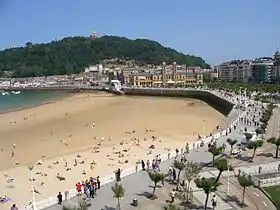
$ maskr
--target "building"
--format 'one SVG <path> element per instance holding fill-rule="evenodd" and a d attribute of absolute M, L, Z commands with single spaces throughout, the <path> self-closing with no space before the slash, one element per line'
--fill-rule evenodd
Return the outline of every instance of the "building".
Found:
<path fill-rule="evenodd" d="M 176 74 L 176 81 L 172 80 L 173 76 L 172 74 L 166 74 L 165 73 L 164 78 L 161 73 L 149 73 L 142 72 L 134 74 L 133 74 L 132 78 L 131 82 L 132 81 L 131 85 L 136 86 L 173 86 L 175 85 L 180 86 L 194 84 L 202 84 L 203 82 L 203 75 L 198 75 L 194 73 L 183 73 L 181 72 Z"/>
<path fill-rule="evenodd" d="M 233 81 L 235 80 L 234 75 L 236 75 L 236 72 L 238 68 L 235 62 L 231 61 L 229 62 L 225 62 L 219 65 L 218 68 L 218 75 L 220 80 L 225 81 Z"/>
<path fill-rule="evenodd" d="M 98 38 L 97 34 L 95 30 L 92 30 L 94 31 L 90 34 L 90 38 L 94 38 L 92 39 Z"/>
<path fill-rule="evenodd" d="M 122 72 L 122 83 L 127 85 L 140 86 L 159 86 L 163 87 L 168 86 L 181 86 L 191 84 L 203 84 L 203 73 L 197 73 L 193 70 L 194 71 L 188 71 L 185 69 L 177 69 L 177 64 L 175 61 L 171 67 L 168 67 L 165 62 L 163 62 L 160 69 L 155 69 L 147 70 L 136 68 L 124 69 Z"/>
<path fill-rule="evenodd" d="M 280 83 L 280 54 L 279 50 L 277 50 L 274 56 L 274 64 L 273 77 L 273 81 L 279 83 Z"/>
<path fill-rule="evenodd" d="M 273 58 L 267 57 L 261 57 L 263 58 L 258 58 L 254 60 L 251 64 L 251 68 L 252 76 L 251 81 L 257 83 L 269 83 L 273 81 L 274 66 L 274 62 Z"/>
<path fill-rule="evenodd" d="M 125 68 L 121 70 L 120 76 L 120 80 L 122 84 L 131 84 L 133 83 L 132 80 L 133 77 L 132 76 L 133 74 L 138 72 L 142 72 L 145 70 L 141 68 Z"/>
<path fill-rule="evenodd" d="M 232 61 L 231 61 L 223 63 L 216 67 L 218 71 L 218 75 L 219 79 L 223 81 L 234 82 L 247 82 L 251 77 L 251 67 L 250 69 L 251 61 L 249 60 L 234 60 Z"/>

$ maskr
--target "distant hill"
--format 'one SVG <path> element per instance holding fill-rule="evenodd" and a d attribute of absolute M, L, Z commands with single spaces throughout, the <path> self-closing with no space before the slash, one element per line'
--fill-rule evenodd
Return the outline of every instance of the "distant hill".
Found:
<path fill-rule="evenodd" d="M 177 52 L 176 50 L 170 48 L 164 47 L 157 42 L 145 39 L 141 39 L 131 40 L 124 37 L 108 36 L 104 36 L 99 38 L 77 37 L 69 37 L 58 41 L 54 41 L 46 44 L 33 44 L 28 42 L 25 47 L 13 48 L 0 51 L 0 76 L 4 76 L 4 72 L 15 77 L 27 77 L 70 74 L 82 72 L 85 67 L 94 64 L 101 63 L 109 59 L 129 60 L 133 60 L 137 65 L 152 64 L 161 64 L 164 60 L 167 64 L 175 61 L 179 64 L 185 64 L 189 66 L 199 66 L 203 68 L 210 67 L 202 58 Z"/>

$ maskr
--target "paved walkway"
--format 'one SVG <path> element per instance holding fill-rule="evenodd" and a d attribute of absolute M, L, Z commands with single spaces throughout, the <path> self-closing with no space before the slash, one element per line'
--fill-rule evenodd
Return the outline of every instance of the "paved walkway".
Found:
<path fill-rule="evenodd" d="M 121 204 L 124 208 L 131 209 L 130 204 L 135 197 L 139 200 L 141 207 L 141 202 L 143 203 L 147 202 L 145 196 L 147 194 L 152 192 L 151 186 L 149 187 L 152 183 L 148 176 L 145 172 L 138 172 L 124 178 L 122 182 L 126 191 L 124 198 L 121 200 Z M 116 200 L 113 196 L 113 193 L 111 189 L 112 183 L 103 186 L 98 195 L 93 199 L 91 201 L 92 206 L 89 208 L 92 210 L 111 210 L 115 209 L 116 205 Z M 212 160 L 212 155 L 208 151 L 207 145 L 203 146 L 197 151 L 190 151 L 190 154 L 186 157 L 190 161 L 199 162 L 207 164 Z M 218 204 L 216 210 L 237 209 L 239 208 L 233 205 L 234 202 L 230 202 L 226 199 L 225 194 L 227 190 L 227 185 L 222 186 L 217 193 L 218 200 L 217 198 Z M 189 209 L 199 209 L 198 206 L 202 206 L 204 204 L 205 196 L 204 192 L 197 188 L 193 182 L 192 187 L 194 191 L 195 201 L 196 206 Z M 240 128 L 245 126 L 240 123 L 237 127 L 237 129 L 232 131 L 228 136 L 221 137 L 218 141 L 218 145 L 226 142 L 226 139 L 229 138 L 240 140 L 244 135 L 240 132 Z M 249 198 L 254 195 L 255 191 L 249 191 L 247 195 L 246 201 L 249 205 L 251 209 L 270 209 L 265 207 L 263 203 L 261 207 L 258 207 L 259 204 L 255 202 L 256 198 Z M 230 187 L 236 196 L 240 198 L 242 190 L 239 188 L 235 189 L 231 186 L 237 186 L 236 180 L 234 181 L 232 176 L 230 183 Z M 164 161 L 161 165 L 161 171 L 167 172 L 169 166 L 172 164 L 173 160 Z M 213 171 L 209 172 L 210 168 L 205 168 L 201 175 L 207 177 L 214 176 L 218 171 Z M 63 208 L 58 205 L 48 208 L 48 210 L 60 210 Z M 76 197 L 72 199 L 67 203 L 74 204 L 78 202 L 78 198 Z M 260 198 L 270 206 L 270 201 L 266 198 Z M 248 131 L 253 131 L 256 129 L 251 126 L 246 126 L 248 129 Z M 169 186 L 165 192 L 165 188 L 161 189 L 168 195 L 168 190 Z M 231 148 L 227 147 L 226 152 Z M 227 176 L 226 175 L 225 171 L 223 177 Z M 224 185 L 225 180 L 223 180 Z"/>

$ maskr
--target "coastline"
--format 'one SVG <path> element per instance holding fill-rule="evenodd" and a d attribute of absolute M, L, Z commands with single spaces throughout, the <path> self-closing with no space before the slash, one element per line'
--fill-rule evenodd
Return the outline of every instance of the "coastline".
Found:
<path fill-rule="evenodd" d="M 35 104 L 32 104 L 16 108 L 13 108 L 4 110 L 0 110 L 0 116 L 4 114 L 12 113 L 13 112 L 25 110 L 34 108 L 44 105 L 54 103 L 58 101 L 63 100 L 68 97 L 70 97 L 76 94 L 78 94 L 79 93 L 66 92 L 64 93 L 60 96 L 50 100 L 46 100 Z M 41 91 L 39 90 L 38 90 L 36 91 Z"/>
<path fill-rule="evenodd" d="M 38 111 L 36 119 L 37 123 L 41 123 L 40 115 L 43 114 L 47 117 L 51 114 L 58 118 L 52 120 L 51 124 L 56 127 L 57 120 L 65 118 L 69 119 L 71 124 L 72 116 L 79 125 L 82 118 L 86 124 L 87 119 L 96 120 L 98 129 L 101 129 L 98 139 L 94 139 L 94 133 L 91 139 L 91 146 L 82 147 L 85 136 L 83 133 L 88 132 L 93 132 L 92 128 L 86 128 L 84 123 L 80 128 L 82 133 L 76 134 L 73 129 L 73 139 L 67 139 L 70 146 L 78 149 L 74 152 L 72 151 L 67 153 L 67 147 L 63 146 L 64 143 L 54 142 L 51 138 L 54 136 L 44 136 L 48 139 L 39 144 L 46 149 L 56 149 L 60 155 L 43 158 L 43 166 L 36 166 L 35 172 L 48 173 L 47 177 L 36 175 L 36 187 L 43 195 L 37 195 L 39 200 L 43 199 L 56 193 L 57 190 L 67 190 L 83 177 L 82 172 L 84 170 L 95 175 L 105 176 L 111 173 L 113 168 L 121 167 L 123 168 L 132 167 L 137 160 L 149 158 L 147 154 L 147 147 L 153 142 L 150 135 L 156 135 L 159 139 L 153 143 L 157 146 L 152 155 L 166 153 L 168 148 L 171 151 L 183 147 L 187 141 L 191 144 L 196 142 L 197 134 L 189 133 L 185 131 L 187 126 L 189 130 L 195 130 L 200 133 L 202 132 L 202 124 L 201 114 L 206 117 L 211 112 L 209 118 L 207 128 L 207 133 L 211 132 L 217 124 L 211 121 L 216 114 L 209 106 L 202 102 L 190 107 L 187 102 L 196 100 L 157 99 L 148 98 L 132 99 L 125 96 L 116 97 L 111 94 L 107 94 L 101 93 L 101 96 L 89 97 L 90 94 L 77 94 L 72 97 L 34 108 Z M 24 181 L 17 182 L 20 180 L 27 180 L 29 175 L 27 167 L 23 165 L 12 169 L 0 172 L 16 180 L 15 187 L 22 190 L 30 188 L 29 183 Z M 32 117 L 26 121 L 20 118 L 24 117 L 18 113 L 25 113 L 34 114 L 33 109 L 29 109 L 13 113 L 13 116 L 19 115 L 18 121 L 16 125 L 10 125 L 16 127 L 22 123 L 26 126 L 31 122 L 32 139 L 38 130 L 32 122 L 36 118 Z M 71 173 L 66 173 L 63 164 L 65 158 L 71 165 L 72 164 L 78 152 L 85 163 L 78 167 L 72 168 Z M 6 190 L 8 196 L 12 197 L 20 206 L 27 205 L 26 197 L 28 194 L 19 199 L 16 192 L 12 190 L 3 189 L 2 195 Z M 117 157 L 114 153 L 128 148 L 131 147 L 131 151 L 126 154 L 131 156 L 129 163 L 122 163 L 125 159 Z M 139 138 L 141 146 L 136 146 L 132 139 L 132 135 L 124 134 L 126 130 L 132 130 L 136 130 L 136 138 Z M 102 133 L 105 134 L 105 139 L 98 153 L 93 152 L 93 146 L 100 142 Z M 128 104 L 123 107 L 124 114 L 127 114 L 130 119 L 119 121 L 120 117 L 125 117 L 121 112 L 114 114 L 117 110 L 117 106 L 124 106 L 123 103 Z M 57 171 L 66 176 L 68 181 L 64 183 L 58 182 L 55 178 Z M 113 142 L 109 140 L 110 132 L 119 130 L 119 126 L 126 128 L 120 132 L 123 134 L 113 134 Z M 155 129 L 154 133 L 148 134 L 144 134 L 145 126 L 139 122 L 147 124 L 145 128 Z M 94 160 L 98 163 L 92 171 L 88 168 L 91 161 Z M 40 179 L 50 186 L 56 186 L 55 189 L 40 185 Z M 111 124 L 104 120 L 108 117 L 115 118 Z M 97 121 L 99 115 L 104 122 L 104 129 L 98 127 L 102 125 L 102 121 Z M 155 120 L 156 125 L 147 123 L 148 118 Z M 39 142 L 35 142 L 31 145 L 36 148 L 38 154 L 41 150 L 35 145 Z M 1 177 L 0 182 L 7 186 L 5 178 Z M 58 140 L 62 138 L 54 131 L 55 139 Z M 165 118 L 160 114 L 159 109 L 165 112 Z M 148 109 L 151 106 L 157 106 L 154 111 Z M 74 109 L 78 111 L 78 115 L 69 111 Z M 120 147 L 119 142 L 124 139 L 124 145 Z M 114 160 L 112 160 L 106 157 L 109 153 Z M 131 120 L 136 121 L 136 125 L 131 125 Z M 88 117 L 89 113 L 95 113 L 93 117 Z M 110 131 L 107 127 L 117 127 Z M 48 148 L 48 142 L 54 146 Z M 168 105 L 164 105 L 166 101 L 170 101 Z M 181 111 L 174 112 L 178 107 Z M 20 142 L 18 142 L 17 147 L 21 147 Z M 58 161 L 58 166 L 52 163 Z M 50 164 L 55 169 L 49 169 Z M 79 106 L 84 103 L 85 108 Z M 137 114 L 139 108 L 143 110 Z M 30 152 L 27 149 L 24 155 Z M 62 124 L 69 121 L 61 121 Z M 164 121 L 169 122 L 161 125 Z M 63 116 L 66 111 L 68 115 Z M 177 123 L 173 125 L 174 119 Z M 143 113 L 148 117 L 144 118 Z M 161 130 L 160 126 L 165 126 Z M 23 134 L 19 136 L 23 139 Z M 193 113 L 196 109 L 197 114 Z M 70 131 L 74 128 L 69 127 Z M 80 137 L 75 139 L 77 135 Z M 143 140 L 146 136 L 147 140 Z M 188 119 L 186 122 L 186 115 Z"/>

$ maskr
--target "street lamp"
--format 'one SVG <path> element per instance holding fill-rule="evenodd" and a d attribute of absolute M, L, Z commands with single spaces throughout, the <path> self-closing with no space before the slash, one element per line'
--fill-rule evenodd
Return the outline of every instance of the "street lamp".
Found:
<path fill-rule="evenodd" d="M 34 167 L 33 165 L 29 165 L 28 167 L 30 171 L 31 186 L 32 190 L 32 206 L 33 210 L 37 210 L 37 207 L 35 197 L 35 191 L 34 182 L 33 171 Z"/>
<path fill-rule="evenodd" d="M 206 139 L 206 120 L 203 120 L 203 130 L 204 136 Z"/>
<path fill-rule="evenodd" d="M 230 169 L 230 165 L 228 162 L 227 167 L 227 194 L 229 197 L 230 191 L 229 187 L 230 189 L 229 185 L 230 185 L 229 179 Z"/>

